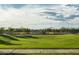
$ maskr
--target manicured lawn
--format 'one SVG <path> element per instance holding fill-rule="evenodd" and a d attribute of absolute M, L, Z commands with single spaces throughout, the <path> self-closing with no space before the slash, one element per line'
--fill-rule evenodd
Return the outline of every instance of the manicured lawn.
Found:
<path fill-rule="evenodd" d="M 0 36 L 0 48 L 79 48 L 79 35 L 73 34 L 69 34 L 67 35 L 33 35 L 32 37 L 28 37 L 22 38 L 17 37 L 17 40 L 14 40 L 10 38 L 4 36 Z"/>

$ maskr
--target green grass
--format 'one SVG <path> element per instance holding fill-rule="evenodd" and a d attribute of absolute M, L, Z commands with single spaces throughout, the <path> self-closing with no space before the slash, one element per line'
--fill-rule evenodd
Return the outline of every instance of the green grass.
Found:
<path fill-rule="evenodd" d="M 34 35 L 31 37 L 21 38 L 17 38 L 17 40 L 13 40 L 9 38 L 4 36 L 0 36 L 0 40 L 1 44 L 0 42 L 0 48 L 79 48 L 79 35 L 73 34 L 69 34 L 67 35 Z M 6 43 L 7 41 L 8 43 L 9 44 Z"/>

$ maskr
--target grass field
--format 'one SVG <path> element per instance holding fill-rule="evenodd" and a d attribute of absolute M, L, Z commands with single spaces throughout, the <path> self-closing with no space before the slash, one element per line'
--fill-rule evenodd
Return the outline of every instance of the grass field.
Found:
<path fill-rule="evenodd" d="M 27 37 L 21 38 L 17 37 L 15 40 L 7 37 L 5 36 L 0 36 L 0 48 L 79 48 L 79 35 L 73 34 L 70 34 L 66 35 L 34 35 L 31 37 Z"/>

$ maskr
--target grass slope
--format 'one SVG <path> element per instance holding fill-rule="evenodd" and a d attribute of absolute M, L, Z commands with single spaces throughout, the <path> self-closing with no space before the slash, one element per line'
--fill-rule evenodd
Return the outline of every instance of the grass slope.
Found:
<path fill-rule="evenodd" d="M 79 48 L 79 35 L 76 35 L 71 34 L 67 35 L 34 35 L 31 37 L 22 38 L 18 38 L 17 37 L 18 41 L 17 40 L 13 40 L 9 38 L 4 36 L 0 36 L 0 42 L 2 42 L 3 39 L 4 42 L 3 43 L 0 43 L 0 48 Z M 11 44 L 5 44 L 5 42 L 7 42 Z"/>

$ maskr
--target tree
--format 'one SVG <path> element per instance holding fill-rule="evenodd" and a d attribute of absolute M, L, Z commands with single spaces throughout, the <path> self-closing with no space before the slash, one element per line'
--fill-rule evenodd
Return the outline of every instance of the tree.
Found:
<path fill-rule="evenodd" d="M 7 31 L 10 32 L 14 32 L 16 30 L 13 28 L 8 28 Z"/>
<path fill-rule="evenodd" d="M 53 30 L 51 28 L 47 28 L 46 30 L 47 32 L 51 32 Z"/>
<path fill-rule="evenodd" d="M 5 30 L 2 26 L 0 29 L 0 34 L 2 35 L 5 31 Z"/>
<path fill-rule="evenodd" d="M 41 32 L 42 30 L 42 34 L 46 34 L 46 29 L 42 29 Z"/>

